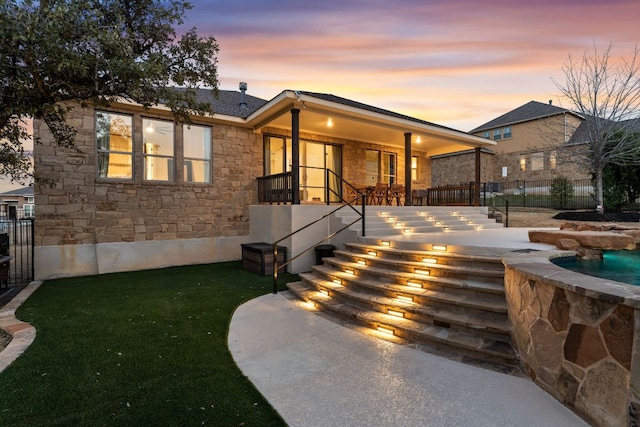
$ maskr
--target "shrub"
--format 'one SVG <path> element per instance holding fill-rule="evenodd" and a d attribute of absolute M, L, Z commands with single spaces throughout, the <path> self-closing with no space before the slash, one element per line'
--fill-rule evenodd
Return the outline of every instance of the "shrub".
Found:
<path fill-rule="evenodd" d="M 553 179 L 550 191 L 551 201 L 553 207 L 559 209 L 565 209 L 569 207 L 569 204 L 572 199 L 574 195 L 574 189 L 573 185 L 570 180 L 563 176 L 561 176 Z"/>

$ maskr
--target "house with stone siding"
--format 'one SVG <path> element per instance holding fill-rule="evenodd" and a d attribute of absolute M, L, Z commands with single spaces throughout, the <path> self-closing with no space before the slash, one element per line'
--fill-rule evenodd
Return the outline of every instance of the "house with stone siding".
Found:
<path fill-rule="evenodd" d="M 241 244 L 260 241 L 273 242 L 312 219 L 319 217 L 337 202 L 347 183 L 360 188 L 382 182 L 406 186 L 407 204 L 411 204 L 411 189 L 431 187 L 432 156 L 495 146 L 495 141 L 330 94 L 285 90 L 269 101 L 249 95 L 243 82 L 239 91 L 201 91 L 198 96 L 212 104 L 215 115 L 193 117 L 190 125 L 175 123 L 168 109 L 161 106 L 147 109 L 124 101 L 102 108 L 76 108 L 69 114 L 69 121 L 78 130 L 75 151 L 56 146 L 44 122 L 34 122 L 34 135 L 42 141 L 33 149 L 36 173 L 55 182 L 54 187 L 35 187 L 35 202 L 38 208 L 35 226 L 35 274 L 37 279 L 156 268 L 169 266 L 237 260 L 241 258 Z M 287 199 L 280 204 L 258 192 L 258 179 L 283 176 L 290 180 Z M 283 242 L 293 254 L 303 242 L 289 241 Z M 297 268 L 293 263 L 290 271 L 303 268 L 303 259 Z"/>
<path fill-rule="evenodd" d="M 587 123 L 587 119 L 572 111 L 553 105 L 551 101 L 545 103 L 531 101 L 473 129 L 468 133 L 496 142 L 491 148 L 483 150 L 483 159 L 482 182 L 503 183 L 513 181 L 531 181 L 552 179 L 559 176 L 563 176 L 571 180 L 590 179 L 590 172 L 578 159 L 584 156 L 585 143 L 580 130 Z M 433 186 L 455 185 L 475 180 L 466 167 L 473 155 L 469 150 L 432 157 L 432 182 Z M 454 169 L 460 171 L 459 176 L 451 177 L 448 171 Z"/>

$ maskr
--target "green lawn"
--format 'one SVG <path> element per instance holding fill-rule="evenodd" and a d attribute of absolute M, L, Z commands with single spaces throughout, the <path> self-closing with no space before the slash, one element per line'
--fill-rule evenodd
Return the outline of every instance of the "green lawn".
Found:
<path fill-rule="evenodd" d="M 242 302 L 272 291 L 272 279 L 243 271 L 239 262 L 234 262 L 46 281 L 18 310 L 17 317 L 36 326 L 37 339 L 22 356 L 0 375 L 0 426 L 68 425 L 73 426 L 189 426 L 194 425 L 229 426 L 257 426 L 284 425 L 283 421 L 234 364 L 226 343 L 228 327 L 233 312 Z M 296 275 L 280 275 L 281 289 L 287 281 L 296 280 Z"/>

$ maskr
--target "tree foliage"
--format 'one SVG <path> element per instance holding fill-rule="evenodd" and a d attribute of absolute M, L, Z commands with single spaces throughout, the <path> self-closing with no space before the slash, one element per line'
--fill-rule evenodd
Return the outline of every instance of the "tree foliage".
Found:
<path fill-rule="evenodd" d="M 554 178 L 551 185 L 550 190 L 551 201 L 554 208 L 559 209 L 564 209 L 568 208 L 571 201 L 574 195 L 574 188 L 572 182 L 567 178 L 563 176 L 559 176 Z"/>
<path fill-rule="evenodd" d="M 77 130 L 64 119 L 75 106 L 105 106 L 120 98 L 147 107 L 163 103 L 171 109 L 177 121 L 189 122 L 189 114 L 211 113 L 211 105 L 197 101 L 196 89 L 202 86 L 217 91 L 217 42 L 212 36 L 199 37 L 194 27 L 178 37 L 175 28 L 183 23 L 183 15 L 192 6 L 186 1 L 130 0 L 0 0 L 0 142 L 0 173 L 18 181 L 27 178 L 29 161 L 22 147 L 22 141 L 30 137 L 24 123 L 30 118 L 44 121 L 59 146 L 73 148 Z"/>
<path fill-rule="evenodd" d="M 592 52 L 585 52 L 580 60 L 575 60 L 571 55 L 562 69 L 565 76 L 565 83 L 554 82 L 562 94 L 573 106 L 574 111 L 584 118 L 584 122 L 578 129 L 580 139 L 587 144 L 586 157 L 588 167 L 595 178 L 597 204 L 604 207 L 603 186 L 603 173 L 606 166 L 612 164 L 623 166 L 640 165 L 640 146 L 636 143 L 638 131 L 640 127 L 640 64 L 639 49 L 637 45 L 629 57 L 613 58 L 612 53 L 613 44 L 609 45 L 602 53 L 595 46 Z"/>

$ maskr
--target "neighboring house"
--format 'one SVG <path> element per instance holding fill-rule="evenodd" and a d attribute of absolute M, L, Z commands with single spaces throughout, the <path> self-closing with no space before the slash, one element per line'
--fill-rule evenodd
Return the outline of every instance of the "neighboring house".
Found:
<path fill-rule="evenodd" d="M 0 194 L 0 219 L 14 219 L 33 218 L 35 214 L 34 193 L 33 187 L 25 187 L 5 192 Z"/>
<path fill-rule="evenodd" d="M 470 131 L 469 133 L 496 142 L 495 146 L 483 151 L 483 182 L 501 182 L 523 180 L 544 180 L 562 176 L 572 180 L 591 178 L 589 172 L 576 158 L 584 155 L 586 147 L 579 137 L 581 128 L 586 122 L 585 118 L 569 110 L 546 103 L 531 101 Z M 469 160 L 470 153 L 460 152 L 432 158 L 432 182 L 433 186 L 454 185 L 475 180 L 465 165 Z M 451 179 L 451 169 L 462 171 L 462 176 L 455 176 Z"/>
<path fill-rule="evenodd" d="M 240 91 L 221 91 L 216 99 L 206 90 L 200 95 L 214 106 L 215 115 L 194 118 L 191 126 L 175 124 L 168 110 L 162 106 L 145 110 L 139 106 L 124 102 L 96 110 L 77 108 L 68 118 L 78 129 L 76 151 L 57 147 L 43 122 L 35 123 L 34 134 L 41 139 L 34 152 L 35 171 L 57 184 L 52 188 L 37 186 L 35 196 L 38 212 L 35 228 L 36 279 L 223 261 L 241 259 L 241 243 L 276 240 L 326 211 L 325 192 L 327 186 L 340 193 L 343 187 L 337 179 L 325 184 L 325 171 L 329 169 L 337 176 L 353 185 L 362 186 L 383 182 L 404 184 L 407 188 L 429 188 L 431 173 L 430 156 L 495 145 L 492 141 L 432 123 L 328 94 L 286 90 L 269 101 L 246 95 L 246 85 L 240 84 Z M 293 203 L 285 205 L 259 205 L 257 178 L 290 171 L 293 187 Z M 302 242 L 284 241 L 292 254 Z"/>

